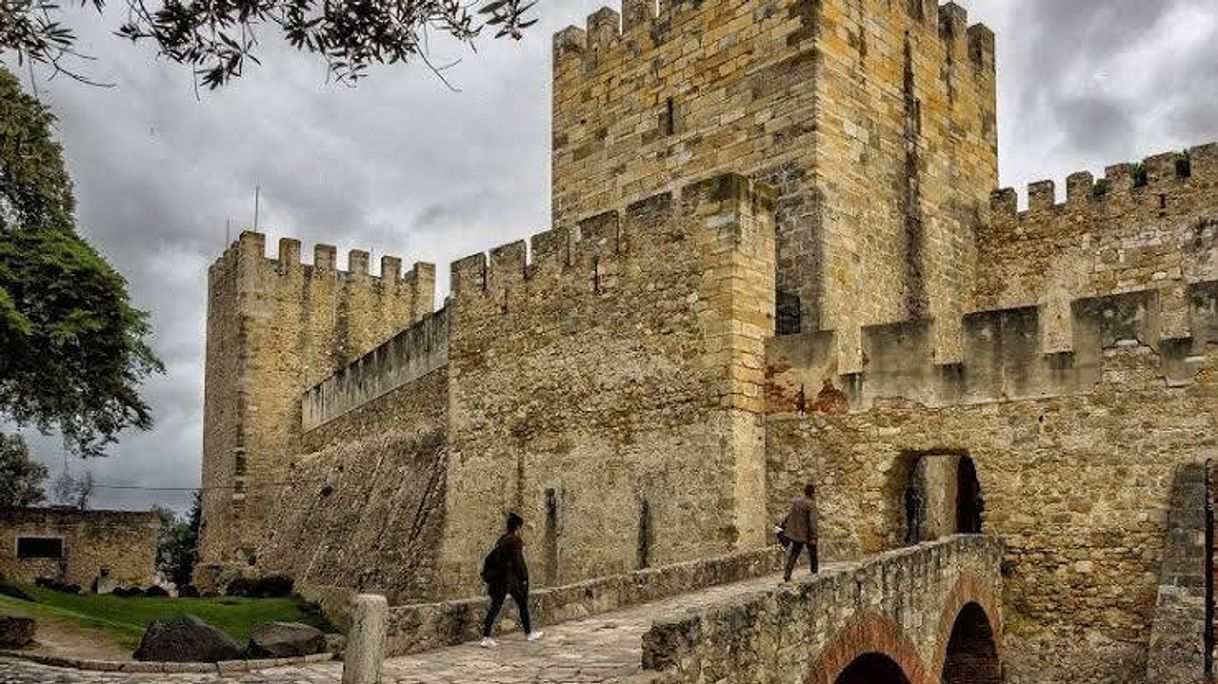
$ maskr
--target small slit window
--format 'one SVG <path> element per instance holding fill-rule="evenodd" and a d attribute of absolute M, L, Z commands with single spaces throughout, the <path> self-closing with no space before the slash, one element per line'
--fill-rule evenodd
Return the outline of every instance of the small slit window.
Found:
<path fill-rule="evenodd" d="M 63 557 L 63 539 L 59 538 L 33 537 L 18 537 L 17 542 L 17 555 L 19 559 L 57 559 Z"/>
<path fill-rule="evenodd" d="M 663 127 L 664 135 L 669 136 L 674 135 L 676 131 L 676 119 L 675 102 L 673 98 L 667 98 L 663 116 Z"/>

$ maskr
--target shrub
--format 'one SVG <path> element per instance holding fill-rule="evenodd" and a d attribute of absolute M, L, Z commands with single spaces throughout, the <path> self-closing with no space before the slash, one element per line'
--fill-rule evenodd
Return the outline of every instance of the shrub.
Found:
<path fill-rule="evenodd" d="M 280 575 L 273 575 L 260 579 L 254 583 L 254 595 L 258 598 L 282 598 L 291 596 L 294 590 L 294 580 L 288 577 Z"/>
<path fill-rule="evenodd" d="M 294 590 L 294 580 L 288 577 L 280 575 L 271 575 L 259 579 L 237 578 L 230 582 L 225 591 L 226 596 L 256 598 L 281 598 L 291 596 Z"/>
<path fill-rule="evenodd" d="M 78 585 L 65 583 L 55 579 L 43 577 L 38 577 L 35 581 L 36 586 L 48 589 L 62 593 L 73 594 L 79 594 L 82 588 Z"/>
<path fill-rule="evenodd" d="M 226 596 L 239 597 L 249 597 L 253 596 L 252 592 L 253 586 L 253 580 L 247 578 L 239 577 L 230 582 L 227 586 L 224 592 Z"/>

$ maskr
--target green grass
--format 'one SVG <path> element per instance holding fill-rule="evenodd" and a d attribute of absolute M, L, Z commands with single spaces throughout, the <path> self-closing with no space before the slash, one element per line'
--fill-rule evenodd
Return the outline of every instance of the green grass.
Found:
<path fill-rule="evenodd" d="M 71 595 L 38 587 L 20 586 L 36 601 L 32 603 L 0 595 L 0 613 L 40 618 L 101 632 L 126 649 L 135 649 L 147 627 L 153 621 L 183 614 L 191 614 L 226 632 L 243 645 L 258 626 L 273 621 L 306 623 L 327 631 L 335 631 L 316 607 L 298 598 L 268 599 L 253 599 L 229 597 L 189 599 L 161 598 L 125 598 L 89 594 Z"/>

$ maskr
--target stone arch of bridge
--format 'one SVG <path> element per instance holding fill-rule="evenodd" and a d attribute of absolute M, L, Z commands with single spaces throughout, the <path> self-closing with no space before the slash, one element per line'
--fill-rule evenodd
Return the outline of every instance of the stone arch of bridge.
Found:
<path fill-rule="evenodd" d="M 1003 648 L 1003 632 L 1000 608 L 1001 604 L 992 581 L 987 581 L 974 573 L 966 572 L 960 576 L 946 600 L 940 617 L 936 641 L 936 657 L 929 670 L 936 678 L 932 681 L 953 684 L 965 682 L 972 684 L 998 684 L 1001 680 L 1001 668 Z"/>
<path fill-rule="evenodd" d="M 898 623 L 880 614 L 867 613 L 855 616 L 835 632 L 805 676 L 805 684 L 855 684 L 874 681 L 878 684 L 938 684 L 929 678 L 915 644 Z"/>
<path fill-rule="evenodd" d="M 837 678 L 833 684 L 910 684 L 909 680 L 900 666 L 888 657 L 880 654 L 868 653 L 856 658 Z"/>

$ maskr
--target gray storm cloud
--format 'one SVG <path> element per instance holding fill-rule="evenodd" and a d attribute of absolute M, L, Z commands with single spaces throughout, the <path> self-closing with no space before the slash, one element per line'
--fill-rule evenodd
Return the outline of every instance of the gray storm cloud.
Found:
<path fill-rule="evenodd" d="M 103 484 L 127 487 L 191 488 L 199 485 L 206 269 L 231 236 L 252 221 L 254 188 L 262 188 L 261 227 L 273 245 L 279 236 L 299 237 L 307 246 L 321 241 L 437 263 L 443 289 L 452 259 L 545 229 L 549 211 L 549 33 L 582 19 L 600 3 L 550 0 L 540 7 L 543 22 L 521 42 L 485 43 L 476 55 L 440 44 L 438 51 L 461 61 L 445 74 L 460 90 L 454 93 L 422 67 L 387 67 L 376 70 L 356 89 L 327 83 L 321 63 L 270 43 L 263 64 L 223 91 L 196 96 L 189 73 L 109 34 L 122 17 L 76 17 L 85 51 L 99 58 L 92 74 L 115 85 L 101 90 L 65 80 L 38 81 L 39 92 L 60 117 L 59 131 L 76 186 L 81 229 L 128 279 L 137 305 L 152 311 L 156 346 L 169 371 L 146 386 L 158 422 L 152 432 L 126 435 L 106 460 L 85 464 Z M 1061 180 L 1069 173 L 1218 138 L 1218 7 L 1210 0 L 964 0 L 972 17 L 994 27 L 999 39 L 1000 131 L 1003 184 L 1019 187 L 1040 177 Z M 94 505 L 129 509 L 160 502 L 182 510 L 189 503 L 189 492 L 103 488 Z M 62 457 L 56 438 L 36 438 L 33 443 L 41 458 L 58 470 Z"/>

